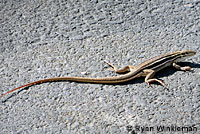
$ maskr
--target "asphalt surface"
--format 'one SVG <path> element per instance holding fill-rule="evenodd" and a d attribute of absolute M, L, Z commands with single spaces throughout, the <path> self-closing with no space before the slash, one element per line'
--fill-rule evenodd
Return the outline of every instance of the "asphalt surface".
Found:
<path fill-rule="evenodd" d="M 163 133 L 200 133 L 200 61 L 200 2 L 197 0 L 185 1 L 187 0 L 176 0 L 172 1 L 164 0 L 160 1 L 130 0 L 119 1 L 109 0 L 80 1 L 76 0 L 61 1 L 43 0 L 38 1 L 24 0 L 17 1 L 11 0 L 0 0 L 0 94 L 27 83 L 45 78 L 63 76 L 104 77 L 117 75 L 111 71 L 103 61 L 106 60 L 112 63 L 118 67 L 129 65 L 137 65 L 148 58 L 177 50 L 189 49 L 197 52 L 196 55 L 188 59 L 184 65 L 189 65 L 193 68 L 191 72 L 187 72 L 177 71 L 171 68 L 165 69 L 155 76 L 163 80 L 167 85 L 167 90 L 158 84 L 153 84 L 149 88 L 144 82 L 143 78 L 125 84 L 117 85 L 86 84 L 71 82 L 58 82 L 46 83 L 29 87 L 9 94 L 0 99 L 0 134 L 40 134 L 47 133 L 51 134 L 84 133 L 90 134 L 99 133 L 121 134 L 122 133 L 156 133 L 164 128 Z"/>

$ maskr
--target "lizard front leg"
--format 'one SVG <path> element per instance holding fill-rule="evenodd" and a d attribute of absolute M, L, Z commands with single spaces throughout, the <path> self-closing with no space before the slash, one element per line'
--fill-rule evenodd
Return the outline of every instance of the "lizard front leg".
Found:
<path fill-rule="evenodd" d="M 191 67 L 190 66 L 186 66 L 182 67 L 179 65 L 175 63 L 173 63 L 172 66 L 177 69 L 183 71 L 187 71 L 191 70 Z"/>
<path fill-rule="evenodd" d="M 119 69 L 112 64 L 106 61 L 104 61 L 105 63 L 112 67 L 113 71 L 120 74 L 125 73 L 127 73 L 132 71 L 136 68 L 132 65 L 126 66 Z"/>

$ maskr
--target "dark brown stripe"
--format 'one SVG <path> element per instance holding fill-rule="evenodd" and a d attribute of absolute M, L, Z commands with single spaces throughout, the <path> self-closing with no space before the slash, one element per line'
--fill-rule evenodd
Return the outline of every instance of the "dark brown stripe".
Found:
<path fill-rule="evenodd" d="M 178 58 L 182 57 L 182 55 L 176 54 L 172 55 L 169 55 L 164 57 L 160 57 L 160 58 L 155 61 L 157 62 L 153 61 L 155 62 L 152 62 L 152 64 L 150 64 L 143 69 L 154 69 L 159 68 L 159 67 L 164 65 L 168 63 L 177 59 Z"/>

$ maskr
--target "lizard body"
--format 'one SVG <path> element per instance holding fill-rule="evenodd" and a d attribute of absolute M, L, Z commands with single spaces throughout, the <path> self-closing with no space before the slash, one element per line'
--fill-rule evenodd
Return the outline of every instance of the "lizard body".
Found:
<path fill-rule="evenodd" d="M 175 67 L 175 68 L 180 70 L 187 71 L 191 69 L 192 68 L 188 66 L 182 67 L 176 64 L 177 62 L 181 61 L 186 58 L 192 56 L 196 54 L 196 52 L 189 50 L 186 50 L 182 51 L 176 51 L 171 53 L 165 54 L 149 59 L 135 67 L 131 65 L 130 66 L 126 66 L 120 69 L 118 69 L 114 66 L 111 64 L 107 62 L 106 63 L 113 68 L 116 73 L 126 73 L 126 74 L 118 76 L 110 77 L 94 78 L 84 77 L 60 77 L 50 78 L 44 79 L 29 83 L 13 89 L 7 92 L 0 95 L 0 98 L 7 94 L 22 88 L 30 86 L 41 83 L 59 81 L 70 81 L 88 83 L 107 84 L 113 84 L 126 82 L 142 76 L 145 76 L 145 84 L 146 82 L 149 86 L 149 83 L 153 82 L 157 82 L 161 84 L 161 85 L 165 87 L 166 85 L 162 81 L 152 77 L 156 74 L 156 72 L 166 67 L 171 66 Z"/>

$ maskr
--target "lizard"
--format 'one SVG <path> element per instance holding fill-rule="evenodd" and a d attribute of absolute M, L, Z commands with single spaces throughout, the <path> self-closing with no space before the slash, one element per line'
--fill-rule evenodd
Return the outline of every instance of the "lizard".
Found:
<path fill-rule="evenodd" d="M 49 82 L 64 81 L 70 81 L 87 83 L 106 84 L 113 84 L 122 83 L 133 80 L 134 79 L 143 76 L 145 76 L 145 83 L 149 86 L 151 82 L 156 82 L 160 83 L 163 87 L 166 87 L 165 83 L 159 79 L 153 78 L 156 72 L 160 71 L 160 70 L 169 66 L 173 66 L 175 68 L 179 70 L 186 71 L 191 70 L 191 66 L 186 66 L 182 67 L 176 63 L 184 60 L 184 59 L 194 55 L 196 54 L 196 52 L 191 50 L 183 50 L 181 51 L 176 51 L 158 56 L 150 59 L 143 62 L 137 66 L 130 65 L 119 69 L 110 63 L 106 61 L 105 62 L 110 66 L 111 66 L 116 73 L 124 73 L 123 75 L 110 77 L 93 78 L 87 77 L 59 77 L 49 78 L 43 79 L 26 84 L 13 89 L 4 93 L 0 95 L 0 98 L 4 96 L 9 93 L 13 92 L 19 89 L 31 86 L 37 84 Z"/>

